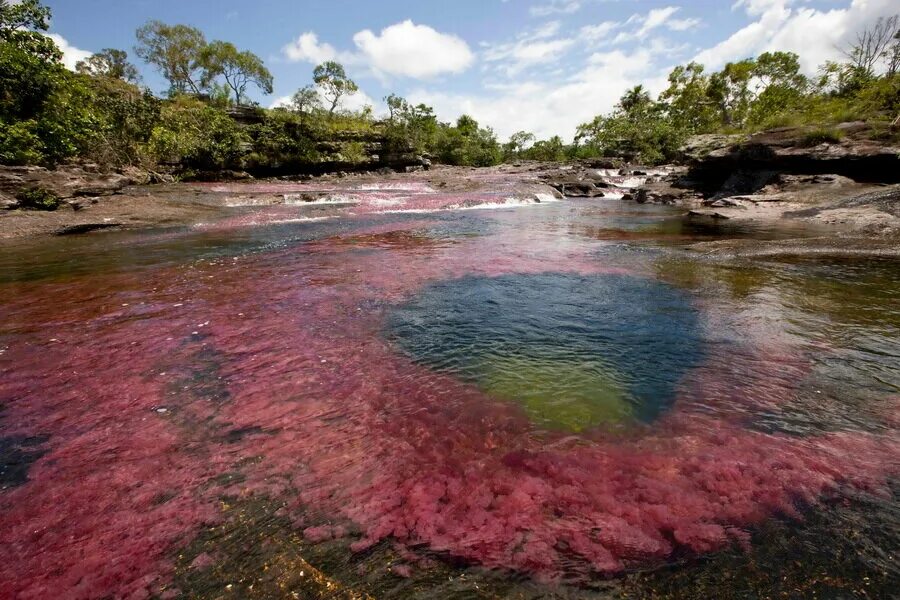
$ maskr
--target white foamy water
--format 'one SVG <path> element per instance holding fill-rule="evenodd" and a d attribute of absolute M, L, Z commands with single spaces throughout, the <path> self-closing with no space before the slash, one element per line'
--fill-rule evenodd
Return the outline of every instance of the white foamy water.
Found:
<path fill-rule="evenodd" d="M 361 191 L 379 191 L 400 192 L 423 193 L 435 193 L 436 191 L 430 186 L 424 183 L 410 182 L 405 183 L 384 183 L 362 184 L 354 188 Z"/>
<path fill-rule="evenodd" d="M 306 200 L 302 194 L 284 194 L 284 204 L 292 206 L 317 205 L 330 204 L 357 204 L 360 202 L 359 198 L 343 194 L 330 194 L 314 200 Z"/>

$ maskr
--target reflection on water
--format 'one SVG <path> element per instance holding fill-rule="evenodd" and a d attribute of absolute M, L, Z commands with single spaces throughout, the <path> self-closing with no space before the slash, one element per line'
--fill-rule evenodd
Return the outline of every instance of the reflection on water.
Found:
<path fill-rule="evenodd" d="M 797 232 L 707 229 L 685 224 L 668 209 L 607 200 L 580 200 L 501 210 L 387 214 L 266 225 L 101 235 L 20 243 L 0 253 L 0 597 L 270 598 L 607 597 L 890 596 L 900 577 L 892 553 L 900 544 L 896 488 L 900 386 L 900 265 L 893 261 L 715 260 L 679 251 L 683 242 L 720 237 L 779 237 Z"/>

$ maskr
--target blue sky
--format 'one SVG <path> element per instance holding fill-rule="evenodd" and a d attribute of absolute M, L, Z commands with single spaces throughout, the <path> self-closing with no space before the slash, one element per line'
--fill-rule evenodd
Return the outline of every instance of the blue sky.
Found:
<path fill-rule="evenodd" d="M 389 0 L 303 0 L 154 0 L 44 0 L 53 10 L 52 34 L 65 51 L 68 64 L 106 46 L 132 51 L 135 29 L 150 19 L 195 25 L 210 39 L 226 39 L 263 57 L 275 77 L 275 94 L 255 97 L 262 105 L 272 105 L 310 82 L 313 65 L 331 57 L 343 62 L 363 91 L 347 105 L 352 108 L 369 102 L 380 113 L 384 96 L 391 92 L 433 105 L 444 121 L 468 112 L 504 137 L 523 128 L 543 136 L 559 134 L 570 140 L 577 125 L 610 108 L 626 88 L 642 82 L 656 92 L 664 87 L 666 74 L 675 65 L 697 59 L 711 68 L 774 48 L 798 51 L 808 72 L 826 60 L 838 58 L 836 47 L 874 19 L 899 11 L 897 0 L 725 0 L 463 0 L 434 2 Z M 158 92 L 165 88 L 159 77 L 133 57 L 142 70 L 146 83 Z"/>

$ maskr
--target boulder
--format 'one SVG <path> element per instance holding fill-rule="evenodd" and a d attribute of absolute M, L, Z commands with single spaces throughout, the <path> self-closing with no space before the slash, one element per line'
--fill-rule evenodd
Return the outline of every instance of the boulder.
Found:
<path fill-rule="evenodd" d="M 780 128 L 763 132 L 735 141 L 731 136 L 714 138 L 703 151 L 697 151 L 696 143 L 681 149 L 690 166 L 689 178 L 699 181 L 707 194 L 713 195 L 726 185 L 735 187 L 734 173 L 741 172 L 741 178 L 766 177 L 773 173 L 797 175 L 839 175 L 859 182 L 900 183 L 900 145 L 889 141 L 881 141 L 869 125 L 862 123 L 847 123 L 834 127 L 834 137 L 837 141 L 819 141 L 816 130 L 809 128 Z M 745 189 L 761 183 L 757 180 L 742 187 L 737 193 L 749 193 L 756 190 Z"/>
<path fill-rule="evenodd" d="M 0 192 L 0 210 L 11 210 L 19 207 L 19 200 L 13 196 L 2 192 Z"/>
<path fill-rule="evenodd" d="M 572 197 L 586 197 L 591 198 L 604 196 L 604 192 L 603 188 L 610 187 L 606 184 L 597 185 L 597 182 L 587 180 L 571 179 L 560 181 L 547 181 L 549 185 L 559 191 L 563 196 Z"/>
<path fill-rule="evenodd" d="M 85 165 L 66 165 L 53 169 L 30 166 L 0 166 L 0 193 L 15 196 L 23 190 L 38 188 L 52 192 L 62 199 L 66 199 L 84 196 L 102 196 L 116 194 L 127 186 L 147 183 L 151 180 L 148 172 L 137 168 L 128 168 L 120 172 L 102 172 L 94 164 Z"/>
<path fill-rule="evenodd" d="M 672 182 L 664 181 L 659 181 L 646 184 L 637 189 L 633 194 L 633 198 L 637 203 L 643 204 L 685 205 L 690 206 L 698 204 L 702 199 L 702 195 L 693 190 L 677 187 Z"/>

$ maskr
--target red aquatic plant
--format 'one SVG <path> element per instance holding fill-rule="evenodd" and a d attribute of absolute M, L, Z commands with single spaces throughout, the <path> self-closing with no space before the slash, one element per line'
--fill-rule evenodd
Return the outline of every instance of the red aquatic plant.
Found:
<path fill-rule="evenodd" d="M 879 493 L 887 475 L 897 472 L 898 444 L 891 424 L 882 436 L 858 431 L 801 436 L 752 429 L 753 413 L 782 405 L 809 368 L 787 339 L 772 328 L 749 329 L 727 357 L 714 355 L 682 383 L 674 408 L 653 425 L 573 435 L 537 431 L 517 406 L 494 401 L 478 389 L 429 370 L 396 353 L 379 334 L 387 304 L 407 298 L 429 281 L 472 274 L 532 273 L 561 269 L 578 273 L 624 272 L 598 265 L 591 240 L 560 241 L 553 232 L 542 236 L 510 229 L 450 246 L 422 244 L 418 236 L 392 236 L 389 244 L 371 243 L 359 251 L 340 237 L 235 260 L 218 259 L 53 282 L 10 283 L 4 296 L 0 374 L 3 435 L 48 436 L 43 455 L 31 466 L 28 483 L 0 492 L 0 598 L 144 598 L 162 591 L 172 574 L 174 551 L 219 517 L 222 497 L 274 496 L 285 500 L 309 542 L 344 537 L 350 525 L 363 533 L 352 541 L 356 552 L 388 539 L 401 546 L 407 564 L 426 553 L 452 556 L 485 566 L 512 569 L 543 579 L 575 579 L 616 573 L 629 566 L 662 562 L 679 553 L 706 553 L 734 543 L 747 545 L 752 527 L 773 516 L 793 516 L 848 487 Z M 706 306 L 712 329 L 728 321 Z M 380 226 L 351 235 L 376 236 L 390 232 Z M 321 520 L 300 525 L 301 515 L 319 515 Z M 405 563 L 394 567 L 401 577 L 412 573 Z M 63 303 L 36 302 L 35 298 L 65 298 Z"/>

